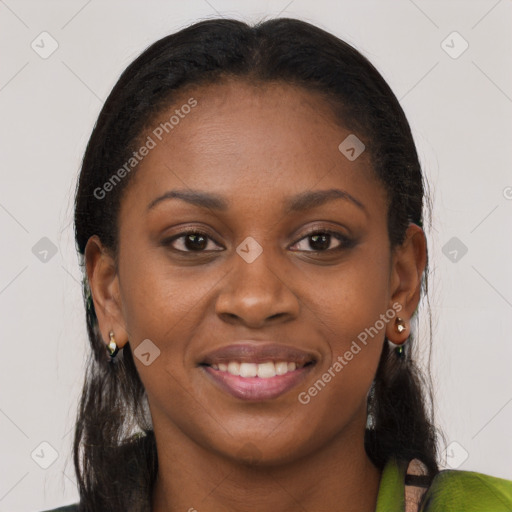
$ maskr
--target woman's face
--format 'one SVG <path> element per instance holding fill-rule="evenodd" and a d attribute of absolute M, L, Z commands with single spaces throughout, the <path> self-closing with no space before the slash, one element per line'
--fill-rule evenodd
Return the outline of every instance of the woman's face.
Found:
<path fill-rule="evenodd" d="M 368 150 L 351 160 L 338 148 L 351 132 L 338 126 L 331 117 L 329 107 L 314 94 L 279 83 L 257 88 L 244 82 L 233 81 L 189 91 L 149 128 L 142 139 L 150 148 L 137 166 L 135 176 L 123 195 L 119 219 L 119 267 L 109 284 L 112 300 L 96 308 L 104 338 L 112 327 L 119 345 L 129 341 L 140 376 L 146 389 L 157 438 L 190 441 L 210 451 L 233 458 L 251 457 L 269 465 L 305 456 L 341 436 L 363 436 L 366 419 L 366 398 L 377 368 L 385 334 L 392 340 L 395 309 L 404 306 L 400 316 L 410 319 L 417 302 L 409 303 L 412 292 L 390 248 L 387 229 L 387 201 L 384 189 L 372 173 Z M 189 200 L 162 196 L 173 191 L 188 195 Z"/>

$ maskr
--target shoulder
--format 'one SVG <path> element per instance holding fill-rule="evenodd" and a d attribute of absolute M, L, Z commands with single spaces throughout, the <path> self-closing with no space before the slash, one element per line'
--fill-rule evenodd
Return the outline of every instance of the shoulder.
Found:
<path fill-rule="evenodd" d="M 61 507 L 45 511 L 43 512 L 78 512 L 78 503 L 76 504 L 74 504 Z"/>
<path fill-rule="evenodd" d="M 442 470 L 435 477 L 426 493 L 423 505 L 421 509 L 422 512 L 432 512 L 450 510 L 462 510 L 466 512 L 488 510 L 495 512 L 512 512 L 512 481 L 476 472 L 459 470 Z"/>

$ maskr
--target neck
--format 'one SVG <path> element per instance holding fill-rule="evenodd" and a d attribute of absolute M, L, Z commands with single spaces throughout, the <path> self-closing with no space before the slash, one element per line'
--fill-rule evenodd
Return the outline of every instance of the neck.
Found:
<path fill-rule="evenodd" d="M 185 438 L 178 439 L 167 430 L 159 432 L 155 429 L 159 469 L 152 496 L 152 512 L 176 512 L 180 511 L 199 512 L 252 512 L 256 510 L 272 510 L 276 512 L 294 512 L 298 510 L 342 510 L 346 512 L 374 512 L 376 504 L 381 473 L 368 458 L 364 449 L 364 429 L 359 426 L 360 435 L 355 441 L 353 432 L 346 432 L 339 435 L 323 448 L 297 461 L 284 465 L 246 465 L 207 450 Z"/>

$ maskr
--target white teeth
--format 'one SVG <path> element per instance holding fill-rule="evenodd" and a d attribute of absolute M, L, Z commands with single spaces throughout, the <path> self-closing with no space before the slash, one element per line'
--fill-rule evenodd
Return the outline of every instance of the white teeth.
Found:
<path fill-rule="evenodd" d="M 230 374 L 238 376 L 240 375 L 240 363 L 239 363 L 235 361 L 230 361 L 228 364 L 227 370 Z"/>
<path fill-rule="evenodd" d="M 240 364 L 239 376 L 244 377 L 256 377 L 258 372 L 258 366 L 260 366 L 253 363 L 245 363 L 245 362 Z"/>
<path fill-rule="evenodd" d="M 296 370 L 298 365 L 294 362 L 279 361 L 275 363 L 271 361 L 258 364 L 234 361 L 230 361 L 229 363 L 212 364 L 211 367 L 217 370 L 229 373 L 236 376 L 240 376 L 246 378 L 253 377 L 266 378 L 270 378 L 288 373 Z"/>
<path fill-rule="evenodd" d="M 282 375 L 288 372 L 288 363 L 286 362 L 278 362 L 276 363 L 275 364 L 275 370 L 277 375 Z"/>
<path fill-rule="evenodd" d="M 268 378 L 275 377 L 276 375 L 276 370 L 275 366 L 273 362 L 266 362 L 268 363 L 264 363 L 257 365 L 257 376 L 261 378 Z"/>

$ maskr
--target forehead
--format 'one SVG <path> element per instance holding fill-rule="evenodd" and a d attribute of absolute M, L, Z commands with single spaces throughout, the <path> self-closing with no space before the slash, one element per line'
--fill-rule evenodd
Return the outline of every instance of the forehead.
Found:
<path fill-rule="evenodd" d="M 225 82 L 189 90 L 174 101 L 172 106 L 152 124 L 158 128 L 159 121 L 170 119 L 169 115 L 183 107 L 192 97 L 198 104 L 179 123 L 182 129 L 178 126 L 163 134 L 163 142 L 174 149 L 178 146 L 193 149 L 193 153 L 198 156 L 202 153 L 207 153 L 210 157 L 219 152 L 222 157 L 235 154 L 259 157 L 260 162 L 266 155 L 262 152 L 297 154 L 298 145 L 303 147 L 302 153 L 311 153 L 316 159 L 319 151 L 324 151 L 329 143 L 338 140 L 341 134 L 348 131 L 335 117 L 331 107 L 319 93 L 307 91 L 302 88 L 279 82 L 250 84 L 244 81 L 232 79 Z M 324 153 L 326 157 L 340 154 L 332 151 L 338 149 L 337 144 L 329 151 Z M 328 131 L 331 137 L 326 141 L 325 137 Z"/>
<path fill-rule="evenodd" d="M 153 141 L 152 147 L 138 165 L 133 185 L 137 190 L 137 196 L 147 202 L 169 189 L 178 187 L 210 190 L 226 196 L 242 198 L 259 194 L 262 201 L 266 198 L 279 200 L 280 194 L 289 195 L 317 188 L 343 187 L 355 196 L 368 196 L 370 186 L 377 195 L 382 192 L 372 170 L 369 152 L 365 151 L 355 160 L 349 160 L 338 148 L 347 137 L 355 135 L 335 117 L 331 106 L 321 95 L 296 86 L 280 83 L 251 84 L 243 81 L 229 80 L 218 84 L 188 88 L 177 96 L 171 105 L 150 122 L 141 137 L 141 141 Z"/>

